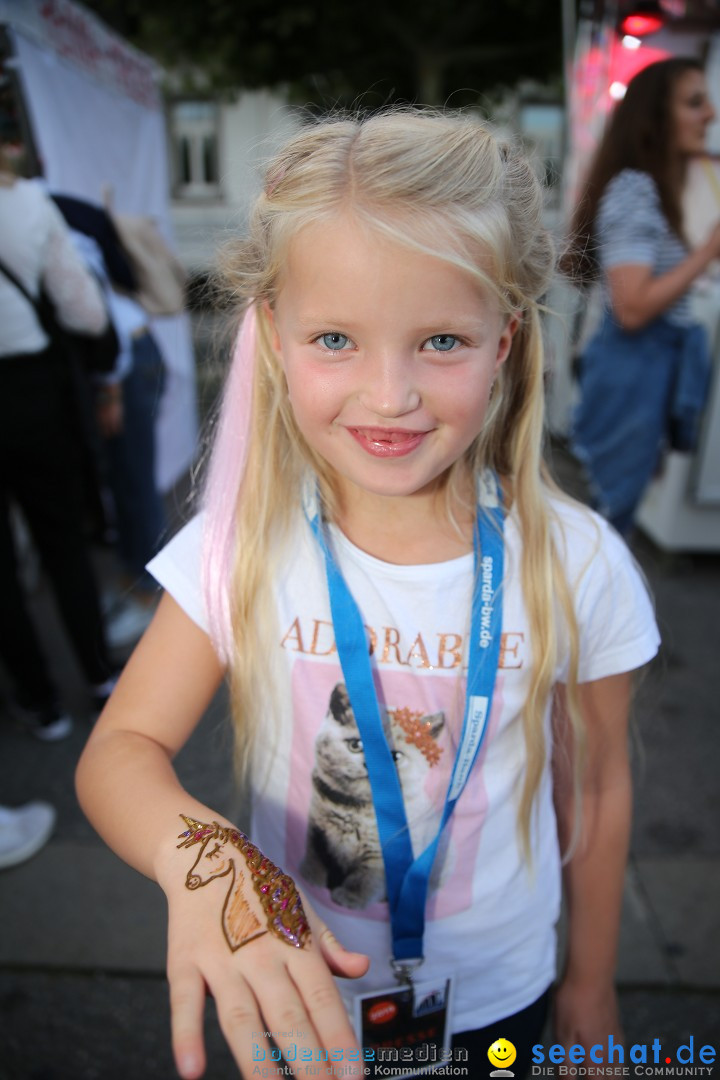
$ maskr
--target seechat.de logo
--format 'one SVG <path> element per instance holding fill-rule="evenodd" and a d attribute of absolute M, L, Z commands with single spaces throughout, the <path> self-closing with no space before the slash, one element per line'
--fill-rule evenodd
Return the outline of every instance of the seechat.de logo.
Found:
<path fill-rule="evenodd" d="M 697 1078 L 708 1077 L 712 1074 L 717 1052 L 715 1046 L 708 1044 L 696 1046 L 694 1035 L 689 1036 L 687 1042 L 676 1047 L 663 1047 L 657 1037 L 651 1042 L 634 1044 L 627 1047 L 610 1035 L 605 1043 L 598 1043 L 591 1046 L 554 1044 L 546 1048 L 543 1044 L 534 1045 L 531 1050 L 531 1076 L 536 1077 L 555 1077 L 564 1078 L 617 1077 Z"/>

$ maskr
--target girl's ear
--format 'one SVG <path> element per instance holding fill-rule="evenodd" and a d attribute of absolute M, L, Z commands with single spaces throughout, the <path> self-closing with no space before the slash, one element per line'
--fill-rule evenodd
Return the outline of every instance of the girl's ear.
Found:
<path fill-rule="evenodd" d="M 511 349 L 513 339 L 522 321 L 520 313 L 514 313 L 508 320 L 500 335 L 497 352 L 495 368 L 495 374 L 507 358 Z"/>
<path fill-rule="evenodd" d="M 264 317 L 266 318 L 270 333 L 272 347 L 279 359 L 282 359 L 281 343 L 276 324 L 273 310 L 267 300 L 262 302 L 262 309 Z"/>

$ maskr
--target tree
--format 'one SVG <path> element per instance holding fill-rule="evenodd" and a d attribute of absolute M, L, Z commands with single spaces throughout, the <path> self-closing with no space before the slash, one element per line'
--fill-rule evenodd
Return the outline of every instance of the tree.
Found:
<path fill-rule="evenodd" d="M 86 4 L 119 32 L 174 71 L 214 89 L 287 85 L 294 100 L 319 108 L 360 103 L 371 108 L 394 100 L 457 105 L 477 103 L 484 94 L 526 78 L 545 80 L 560 78 L 562 58 L 560 6 L 557 0 L 459 0 L 362 0 L 352 5 L 336 0 L 275 0 L 207 0 L 178 8 L 176 0 L 86 0 Z"/>

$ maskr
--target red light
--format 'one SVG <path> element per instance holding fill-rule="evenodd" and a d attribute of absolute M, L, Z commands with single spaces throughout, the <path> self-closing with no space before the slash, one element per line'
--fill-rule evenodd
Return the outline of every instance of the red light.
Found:
<path fill-rule="evenodd" d="M 639 38 L 654 33 L 663 27 L 663 20 L 660 16 L 643 14 L 630 14 L 624 18 L 621 24 L 621 33 L 631 35 Z"/>

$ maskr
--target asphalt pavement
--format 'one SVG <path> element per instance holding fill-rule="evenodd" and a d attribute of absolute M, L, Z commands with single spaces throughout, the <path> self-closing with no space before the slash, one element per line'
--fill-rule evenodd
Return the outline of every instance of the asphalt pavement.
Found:
<path fill-rule="evenodd" d="M 81 814 L 73 793 L 73 770 L 91 725 L 88 696 L 42 580 L 31 598 L 58 680 L 77 721 L 71 738 L 52 745 L 36 741 L 0 711 L 0 802 L 13 806 L 34 798 L 48 799 L 59 811 L 56 832 L 44 849 L 26 864 L 0 872 L 0 1080 L 169 1080 L 175 1075 L 169 1047 L 169 1015 L 164 969 L 165 909 L 161 891 L 110 853 Z M 627 873 L 618 974 L 623 1020 L 629 1042 L 651 1044 L 657 1037 L 673 1056 L 679 1044 L 720 1046 L 720 752 L 720 653 L 718 649 L 720 555 L 666 556 L 641 536 L 633 546 L 655 597 L 664 646 L 637 690 L 632 737 L 636 798 L 631 860 Z M 196 794 L 235 820 L 242 820 L 245 800 L 234 789 L 228 770 L 227 700 L 221 691 L 176 762 L 183 782 Z M 222 1080 L 238 1075 L 208 1005 L 208 1078 Z M 575 483 L 574 467 L 560 450 L 555 454 L 558 471 Z M 111 555 L 98 551 L 98 572 L 105 574 Z M 170 506 L 180 514 L 184 493 L 180 489 Z"/>

